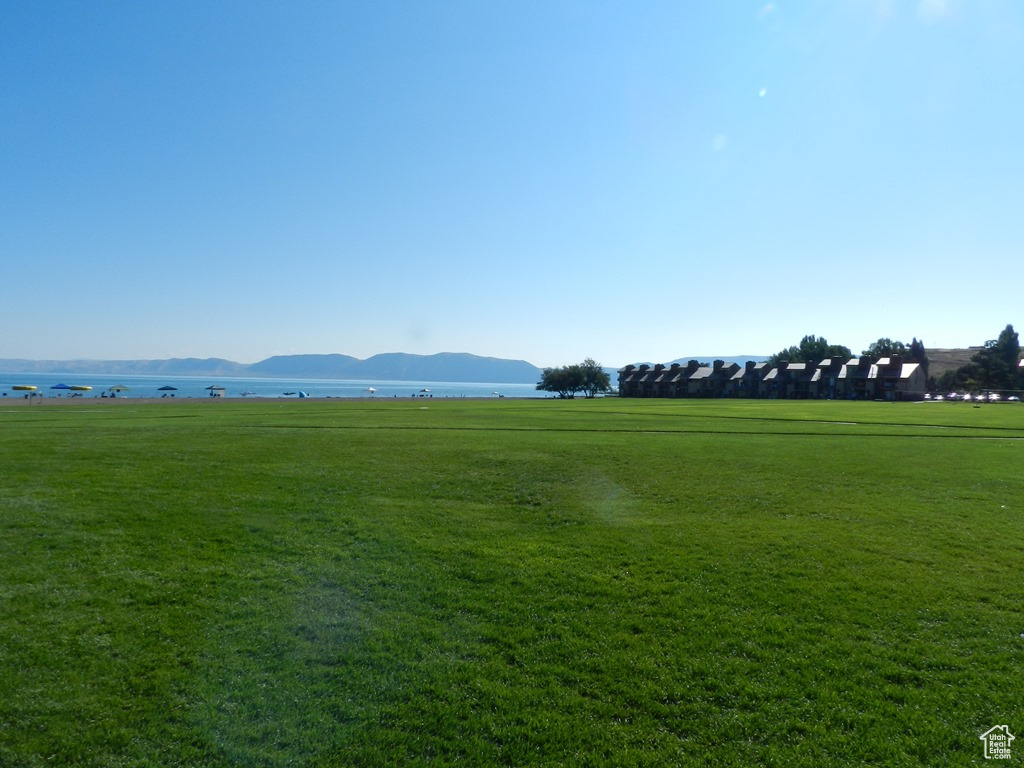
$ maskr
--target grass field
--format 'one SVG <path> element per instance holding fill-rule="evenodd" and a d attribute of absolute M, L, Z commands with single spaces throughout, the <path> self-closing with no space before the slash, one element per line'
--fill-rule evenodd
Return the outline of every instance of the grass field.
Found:
<path fill-rule="evenodd" d="M 1024 732 L 1024 407 L 1001 405 L 631 400 L 315 401 L 88 405 L 0 408 L 0 766 L 377 766 L 960 765 L 984 763 L 980 734 L 999 723 Z"/>

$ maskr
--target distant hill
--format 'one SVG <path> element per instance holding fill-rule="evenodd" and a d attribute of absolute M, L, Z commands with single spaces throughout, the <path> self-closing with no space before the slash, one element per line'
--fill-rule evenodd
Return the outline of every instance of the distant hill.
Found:
<path fill-rule="evenodd" d="M 228 360 L 216 358 L 203 359 L 191 358 L 180 359 L 173 358 L 158 360 L 74 360 L 66 361 L 11 359 L 0 359 L 0 369 L 9 372 L 130 375 L 231 376 L 246 376 L 248 366 Z"/>
<path fill-rule="evenodd" d="M 396 354 L 378 354 L 363 362 L 368 372 L 372 372 L 375 377 L 399 380 L 421 380 L 478 382 L 536 383 L 540 378 L 540 369 L 525 361 L 483 357 L 465 354 L 443 353 L 427 356 Z"/>
<path fill-rule="evenodd" d="M 45 361 L 17 359 L 0 359 L 0 370 L 23 373 L 64 373 L 130 375 L 218 376 L 307 379 L 337 379 L 415 381 L 450 381 L 488 383 L 534 383 L 540 379 L 540 369 L 525 361 L 485 357 L 464 353 L 444 353 L 429 355 L 392 353 L 373 356 L 365 360 L 339 354 L 275 356 L 253 364 L 244 364 L 222 359 L 106 360 Z"/>
<path fill-rule="evenodd" d="M 937 378 L 949 370 L 955 370 L 969 363 L 974 355 L 985 347 L 975 347 L 952 349 L 937 349 L 925 348 L 929 363 L 928 370 L 928 376 Z"/>
<path fill-rule="evenodd" d="M 411 381 L 441 381 L 523 383 L 535 383 L 540 378 L 540 369 L 525 361 L 476 356 L 468 353 L 440 353 L 426 356 L 402 353 L 377 354 L 365 360 L 342 355 L 296 355 L 272 357 L 248 367 L 246 375 L 276 377 Z"/>
<path fill-rule="evenodd" d="M 358 377 L 350 375 L 351 371 L 362 362 L 354 357 L 338 354 L 305 354 L 300 355 L 274 356 L 248 366 L 246 371 L 247 375 L 262 377 L 291 377 L 329 379 L 345 379 Z"/>

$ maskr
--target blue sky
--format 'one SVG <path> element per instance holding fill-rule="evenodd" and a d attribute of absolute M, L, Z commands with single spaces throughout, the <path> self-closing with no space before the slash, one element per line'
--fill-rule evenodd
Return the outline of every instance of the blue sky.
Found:
<path fill-rule="evenodd" d="M 44 2 L 9 0 L 0 7 L 0 356 L 38 359 L 224 357 L 245 363 L 291 353 L 468 352 L 559 366 L 590 356 L 609 366 L 695 355 L 771 354 L 811 333 L 859 351 L 882 335 L 943 348 L 981 344 L 1019 317 L 1024 236 L 1024 6 L 1012 0 L 845 0 L 786 2 L 411 1 L 407 2 Z"/>

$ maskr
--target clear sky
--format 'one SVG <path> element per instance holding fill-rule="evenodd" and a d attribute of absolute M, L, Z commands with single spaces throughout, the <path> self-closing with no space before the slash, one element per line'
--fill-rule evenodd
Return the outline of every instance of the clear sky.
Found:
<path fill-rule="evenodd" d="M 1010 323 L 1021 324 L 1024 214 L 1024 4 L 1011 0 L 830 0 L 621 2 L 542 0 L 330 2 L 229 0 L 7 0 L 0 5 L 0 356 L 40 359 L 222 357 L 244 362 L 293 353 L 468 352 L 558 366 L 591 357 L 608 366 L 697 355 L 771 354 L 812 333 L 859 352 L 881 336 L 945 348 L 981 344 Z"/>

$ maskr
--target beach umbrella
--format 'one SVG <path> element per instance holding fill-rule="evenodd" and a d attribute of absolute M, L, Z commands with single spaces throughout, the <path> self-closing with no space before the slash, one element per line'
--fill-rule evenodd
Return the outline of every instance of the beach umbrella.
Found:
<path fill-rule="evenodd" d="M 33 385 L 13 385 L 12 390 L 25 393 L 24 398 L 36 397 L 36 393 L 37 387 Z"/>
<path fill-rule="evenodd" d="M 419 390 L 424 393 L 428 393 L 432 391 L 428 388 L 422 388 L 424 389 Z"/>
<path fill-rule="evenodd" d="M 59 383 L 51 387 L 52 390 L 68 390 L 72 389 L 70 386 L 63 383 Z"/>
<path fill-rule="evenodd" d="M 110 387 L 108 391 L 115 392 L 129 391 L 130 389 L 129 387 L 122 385 L 118 385 Z"/>
<path fill-rule="evenodd" d="M 173 386 L 167 385 L 161 387 L 156 391 L 177 391 L 178 388 Z"/>
<path fill-rule="evenodd" d="M 93 387 L 86 385 L 72 385 L 70 388 L 71 390 L 80 392 L 85 391 L 91 391 Z"/>

